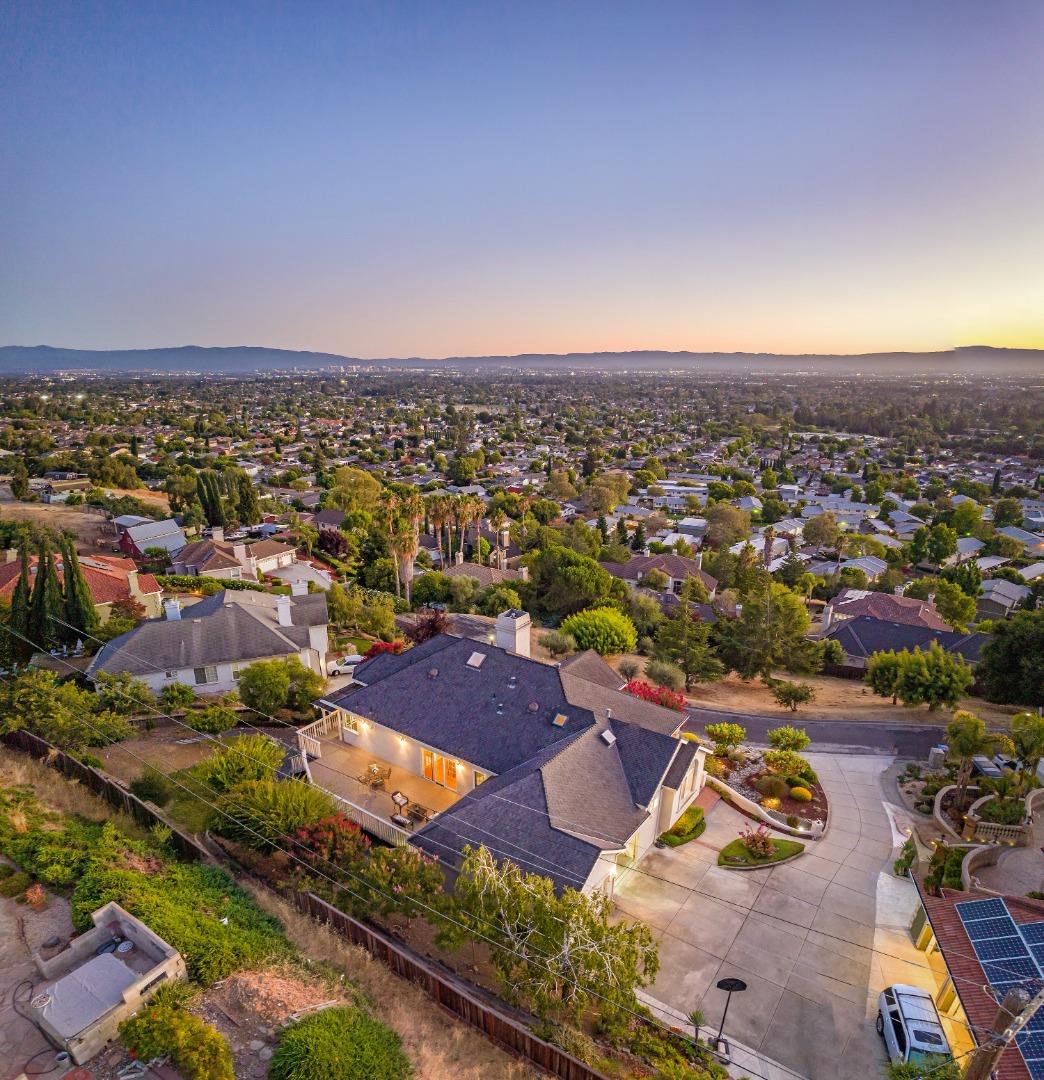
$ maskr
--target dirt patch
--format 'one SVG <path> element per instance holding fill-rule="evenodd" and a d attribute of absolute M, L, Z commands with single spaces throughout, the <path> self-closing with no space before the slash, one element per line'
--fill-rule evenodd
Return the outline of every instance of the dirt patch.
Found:
<path fill-rule="evenodd" d="M 261 1078 L 267 1075 L 268 1065 L 279 1039 L 279 1033 L 286 1025 L 328 1003 L 345 1004 L 351 1000 L 341 988 L 311 974 L 288 967 L 278 969 L 242 971 L 233 975 L 203 992 L 190 1004 L 190 1011 L 214 1026 L 227 1038 L 233 1055 L 235 1077 L 240 1078 Z"/>
<path fill-rule="evenodd" d="M 102 514 L 92 513 L 80 507 L 68 507 L 61 504 L 27 503 L 2 500 L 2 514 L 5 520 L 23 522 L 60 531 L 69 530 L 75 534 L 82 550 L 97 554 L 113 554 L 116 538 L 113 527 Z"/>
<path fill-rule="evenodd" d="M 102 748 L 95 748 L 91 751 L 103 760 L 105 772 L 129 783 L 146 771 L 147 765 L 151 765 L 168 774 L 193 766 L 214 752 L 215 744 L 209 739 L 195 739 L 182 725 L 168 722 L 158 722 L 155 729 L 136 738 Z"/>
<path fill-rule="evenodd" d="M 950 710 L 940 709 L 933 713 L 925 707 L 907 708 L 877 696 L 861 681 L 822 676 L 806 677 L 777 673 L 777 677 L 811 685 L 816 692 L 815 702 L 801 707 L 796 714 L 778 705 L 769 690 L 758 681 L 745 682 L 733 674 L 718 682 L 700 685 L 687 699 L 692 706 L 775 717 L 800 725 L 800 721 L 811 719 L 945 725 L 950 719 Z M 978 698 L 970 697 L 961 700 L 957 707 L 973 712 L 994 727 L 1007 728 L 1018 709 L 995 705 Z"/>

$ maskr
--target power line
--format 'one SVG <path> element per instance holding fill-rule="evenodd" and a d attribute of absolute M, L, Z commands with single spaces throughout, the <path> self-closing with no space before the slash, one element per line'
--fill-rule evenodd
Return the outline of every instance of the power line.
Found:
<path fill-rule="evenodd" d="M 575 882 L 579 885 L 581 890 L 586 881 L 559 863 L 531 851 L 501 834 L 493 833 L 471 822 L 461 822 L 458 818 L 452 817 L 453 824 L 463 828 L 474 829 L 501 842 L 527 854 L 544 864 L 554 872 Z M 148 706 L 144 706 L 131 695 L 124 691 L 120 691 L 121 695 L 139 706 L 151 712 L 156 716 L 171 720 L 195 734 L 215 743 L 220 747 L 226 749 L 233 749 L 242 756 L 258 764 L 265 765 L 260 759 L 253 758 L 244 751 L 235 748 L 233 744 L 224 744 L 216 737 L 207 733 L 198 732 L 188 724 L 169 714 Z M 441 818 L 438 826 L 461 839 L 483 846 L 510 861 L 515 862 L 515 857 L 510 853 L 487 842 L 458 831 Z M 535 808 L 508 798 L 495 792 L 487 792 L 484 797 L 492 797 L 519 808 L 549 819 L 547 814 Z M 877 952 L 881 955 L 924 970 L 932 970 L 929 964 L 916 964 L 902 957 L 872 949 L 871 952 Z M 424 836 L 425 841 L 442 848 L 456 857 L 460 856 L 461 852 L 455 848 L 443 843 L 428 835 Z M 633 866 L 628 868 L 628 872 L 640 874 L 647 877 L 673 885 L 678 884 L 662 877 Z M 361 786 L 365 786 L 359 778 L 326 765 L 322 766 L 336 774 L 357 783 Z M 243 725 L 281 746 L 285 746 L 262 729 L 248 723 Z M 830 939 L 846 944 L 852 944 L 839 936 L 817 930 L 813 932 Z M 456 864 L 447 862 L 445 858 L 437 854 L 434 856 L 445 866 L 455 872 L 459 869 Z M 954 976 L 951 971 L 951 978 L 957 981 L 962 981 L 980 988 L 982 984 L 964 977 Z M 288 721 L 281 720 L 261 711 L 259 714 L 277 723 L 293 727 Z M 75 630 L 76 628 L 53 615 L 49 617 L 54 621 Z M 997 967 L 1018 978 L 1023 978 L 1020 974 L 1006 969 L 998 962 Z M 801 924 L 772 915 L 782 921 L 800 928 Z M 568 824 L 572 824 L 578 829 L 583 829 L 582 824 L 563 819 Z M 972 1026 L 961 1021 L 955 1020 L 970 1030 L 974 1030 Z M 534 867 L 541 873 L 548 873 L 539 864 Z M 977 959 L 966 954 L 952 953 L 968 959 Z M 598 859 L 609 862 L 604 854 L 599 854 Z M 462 799 L 467 799 L 472 796 L 474 792 L 469 792 Z M 85 635 L 95 640 L 102 641 L 93 635 Z M 729 904 L 738 910 L 744 910 L 740 906 Z M 66 662 L 66 666 L 75 671 L 74 667 Z M 128 654 L 137 659 L 142 659 L 132 654 Z M 320 785 L 315 785 L 326 791 Z M 618 865 L 610 862 L 611 866 Z M 668 929 L 664 933 L 671 933 Z M 721 901 L 728 904 L 728 901 Z"/>

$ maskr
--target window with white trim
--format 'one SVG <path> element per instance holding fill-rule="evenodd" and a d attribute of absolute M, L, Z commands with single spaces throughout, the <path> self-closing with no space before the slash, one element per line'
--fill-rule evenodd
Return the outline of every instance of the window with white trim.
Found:
<path fill-rule="evenodd" d="M 196 685 L 212 684 L 218 682 L 218 675 L 216 666 L 207 666 L 194 669 L 194 676 Z"/>
<path fill-rule="evenodd" d="M 351 713 L 342 712 L 340 718 L 340 726 L 342 730 L 355 733 L 359 732 L 359 718 Z"/>

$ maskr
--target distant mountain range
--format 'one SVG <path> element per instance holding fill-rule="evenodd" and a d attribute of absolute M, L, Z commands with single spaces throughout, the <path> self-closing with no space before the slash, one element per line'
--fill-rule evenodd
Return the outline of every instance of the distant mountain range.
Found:
<path fill-rule="evenodd" d="M 224 347 L 184 346 L 152 349 L 102 350 L 68 349 L 42 346 L 0 346 L 0 375 L 46 374 L 61 371 L 108 373 L 216 373 L 232 375 L 274 371 L 302 371 L 349 367 L 371 370 L 494 371 L 638 372 L 651 371 L 818 373 L 828 374 L 1033 376 L 1044 373 L 1044 350 L 974 346 L 935 352 L 893 352 L 852 355 L 642 351 L 494 356 L 361 359 L 326 353 L 246 346 Z"/>

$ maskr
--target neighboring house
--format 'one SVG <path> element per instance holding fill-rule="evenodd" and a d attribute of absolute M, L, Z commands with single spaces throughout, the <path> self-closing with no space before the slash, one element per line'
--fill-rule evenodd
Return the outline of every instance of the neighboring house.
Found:
<path fill-rule="evenodd" d="M 120 600 L 134 600 L 144 608 L 147 617 L 158 617 L 162 612 L 162 589 L 152 574 L 139 572 L 132 560 L 125 558 L 93 555 L 79 557 L 81 571 L 90 591 L 100 622 L 104 624 L 110 616 L 113 604 Z M 9 549 L 6 553 L 7 561 L 0 566 L 0 599 L 10 601 L 20 572 L 20 563 L 17 552 Z M 59 579 L 64 583 L 62 555 L 56 554 L 54 558 Z M 34 554 L 30 558 L 30 576 L 35 576 L 38 559 Z"/>
<path fill-rule="evenodd" d="M 825 605 L 822 617 L 822 633 L 826 633 L 842 621 L 862 616 L 936 630 L 949 631 L 950 627 L 939 615 L 931 599 L 918 599 L 904 596 L 900 593 L 894 594 L 855 589 L 844 589 Z"/>
<path fill-rule="evenodd" d="M 411 843 L 456 865 L 465 846 L 485 845 L 496 855 L 551 878 L 558 888 L 612 891 L 617 870 L 633 865 L 691 804 L 703 786 L 705 751 L 696 743 L 678 738 L 685 716 L 622 692 L 622 678 L 594 652 L 580 653 L 555 666 L 528 657 L 530 621 L 526 612 L 508 611 L 496 620 L 496 645 L 442 634 L 400 655 L 381 654 L 355 669 L 356 683 L 316 703 L 337 725 L 342 741 L 460 797 L 410 837 Z"/>
<path fill-rule="evenodd" d="M 941 958 L 943 980 L 933 996 L 944 1025 L 953 1024 L 954 1040 L 987 1035 L 995 1022 L 998 1010 L 997 999 L 1011 986 L 1022 982 L 1030 997 L 1040 988 L 1043 968 L 1040 944 L 1044 939 L 1044 903 L 1030 897 L 940 889 L 938 896 L 930 896 L 918 883 L 919 905 L 909 931 L 918 949 Z M 1044 1072 L 1044 1054 L 1041 1042 L 1044 1032 L 1044 1014 L 1038 1012 L 1024 1031 L 1005 1048 L 991 1074 L 998 1080 L 1037 1080 Z M 931 961 L 921 967 L 934 967 Z"/>
<path fill-rule="evenodd" d="M 468 577 L 473 579 L 483 588 L 493 585 L 527 579 L 528 573 L 525 567 L 516 570 L 504 569 L 472 562 L 458 562 L 447 566 L 441 571 L 448 577 Z"/>
<path fill-rule="evenodd" d="M 334 508 L 318 510 L 312 515 L 314 525 L 321 531 L 335 532 L 339 531 L 346 517 L 346 512 L 341 509 Z"/>
<path fill-rule="evenodd" d="M 125 672 L 143 680 L 155 692 L 176 681 L 195 687 L 198 693 L 221 693 L 234 689 L 241 671 L 255 661 L 297 656 L 305 666 L 325 677 L 328 646 L 328 618 L 325 594 L 279 596 L 260 592 L 223 590 L 187 608 L 184 619 L 176 600 L 165 603 L 166 618 L 145 621 L 127 633 L 112 640 L 99 651 L 87 671 L 88 678 L 100 673 Z"/>
<path fill-rule="evenodd" d="M 960 537 L 957 541 L 957 550 L 955 554 L 946 560 L 944 565 L 954 565 L 978 557 L 985 546 L 984 542 L 975 537 Z"/>
<path fill-rule="evenodd" d="M 990 635 L 977 632 L 965 634 L 948 630 L 944 631 L 863 616 L 859 616 L 836 625 L 825 637 L 838 641 L 846 655 L 846 666 L 862 669 L 874 653 L 884 651 L 913 651 L 915 647 L 925 651 L 936 641 L 945 652 L 960 656 L 971 665 L 977 663 L 983 646 L 990 640 Z"/>
<path fill-rule="evenodd" d="M 1008 526 L 996 530 L 998 535 L 1004 535 L 1019 542 L 1022 546 L 1026 555 L 1032 557 L 1037 557 L 1044 554 L 1044 536 L 1029 531 L 1025 529 L 1013 526 Z"/>
<path fill-rule="evenodd" d="M 48 480 L 42 491 L 43 501 L 47 503 L 61 503 L 66 501 L 70 495 L 76 492 L 86 492 L 95 486 L 89 479 L 56 479 Z"/>
<path fill-rule="evenodd" d="M 146 550 L 152 548 L 160 548 L 172 555 L 185 547 L 188 541 L 182 529 L 174 519 L 166 519 L 161 521 L 152 521 L 142 524 L 137 524 L 121 529 L 118 544 L 121 550 L 133 557 L 140 558 L 144 557 Z"/>
<path fill-rule="evenodd" d="M 841 570 L 850 569 L 862 571 L 870 582 L 875 581 L 889 569 L 887 562 L 873 555 L 865 555 L 859 557 L 842 561 L 840 565 Z"/>
<path fill-rule="evenodd" d="M 249 545 L 240 542 L 232 543 L 225 540 L 223 528 L 214 528 L 210 538 L 189 544 L 175 555 L 172 561 L 172 572 L 176 574 L 236 580 L 242 579 L 256 580 L 258 575 L 271 573 L 275 570 L 293 565 L 297 560 L 296 546 L 269 539 Z"/>
<path fill-rule="evenodd" d="M 685 581 L 691 577 L 699 578 L 712 598 L 717 587 L 717 581 L 701 569 L 702 557 L 689 558 L 673 554 L 660 555 L 635 555 L 625 563 L 617 563 L 605 562 L 601 564 L 612 576 L 620 578 L 632 585 L 637 585 L 652 570 L 660 571 L 668 577 L 668 590 L 676 593 L 680 591 Z"/>
<path fill-rule="evenodd" d="M 977 615 L 983 619 L 989 618 L 1006 617 L 1021 606 L 1024 600 L 1031 595 L 1031 591 L 1027 586 L 1014 583 L 1002 578 L 989 578 L 982 582 L 980 594 L 976 602 Z"/>
<path fill-rule="evenodd" d="M 1029 566 L 1020 569 L 1019 572 L 1024 579 L 1028 582 L 1032 582 L 1044 575 L 1044 562 L 1037 562 Z"/>

